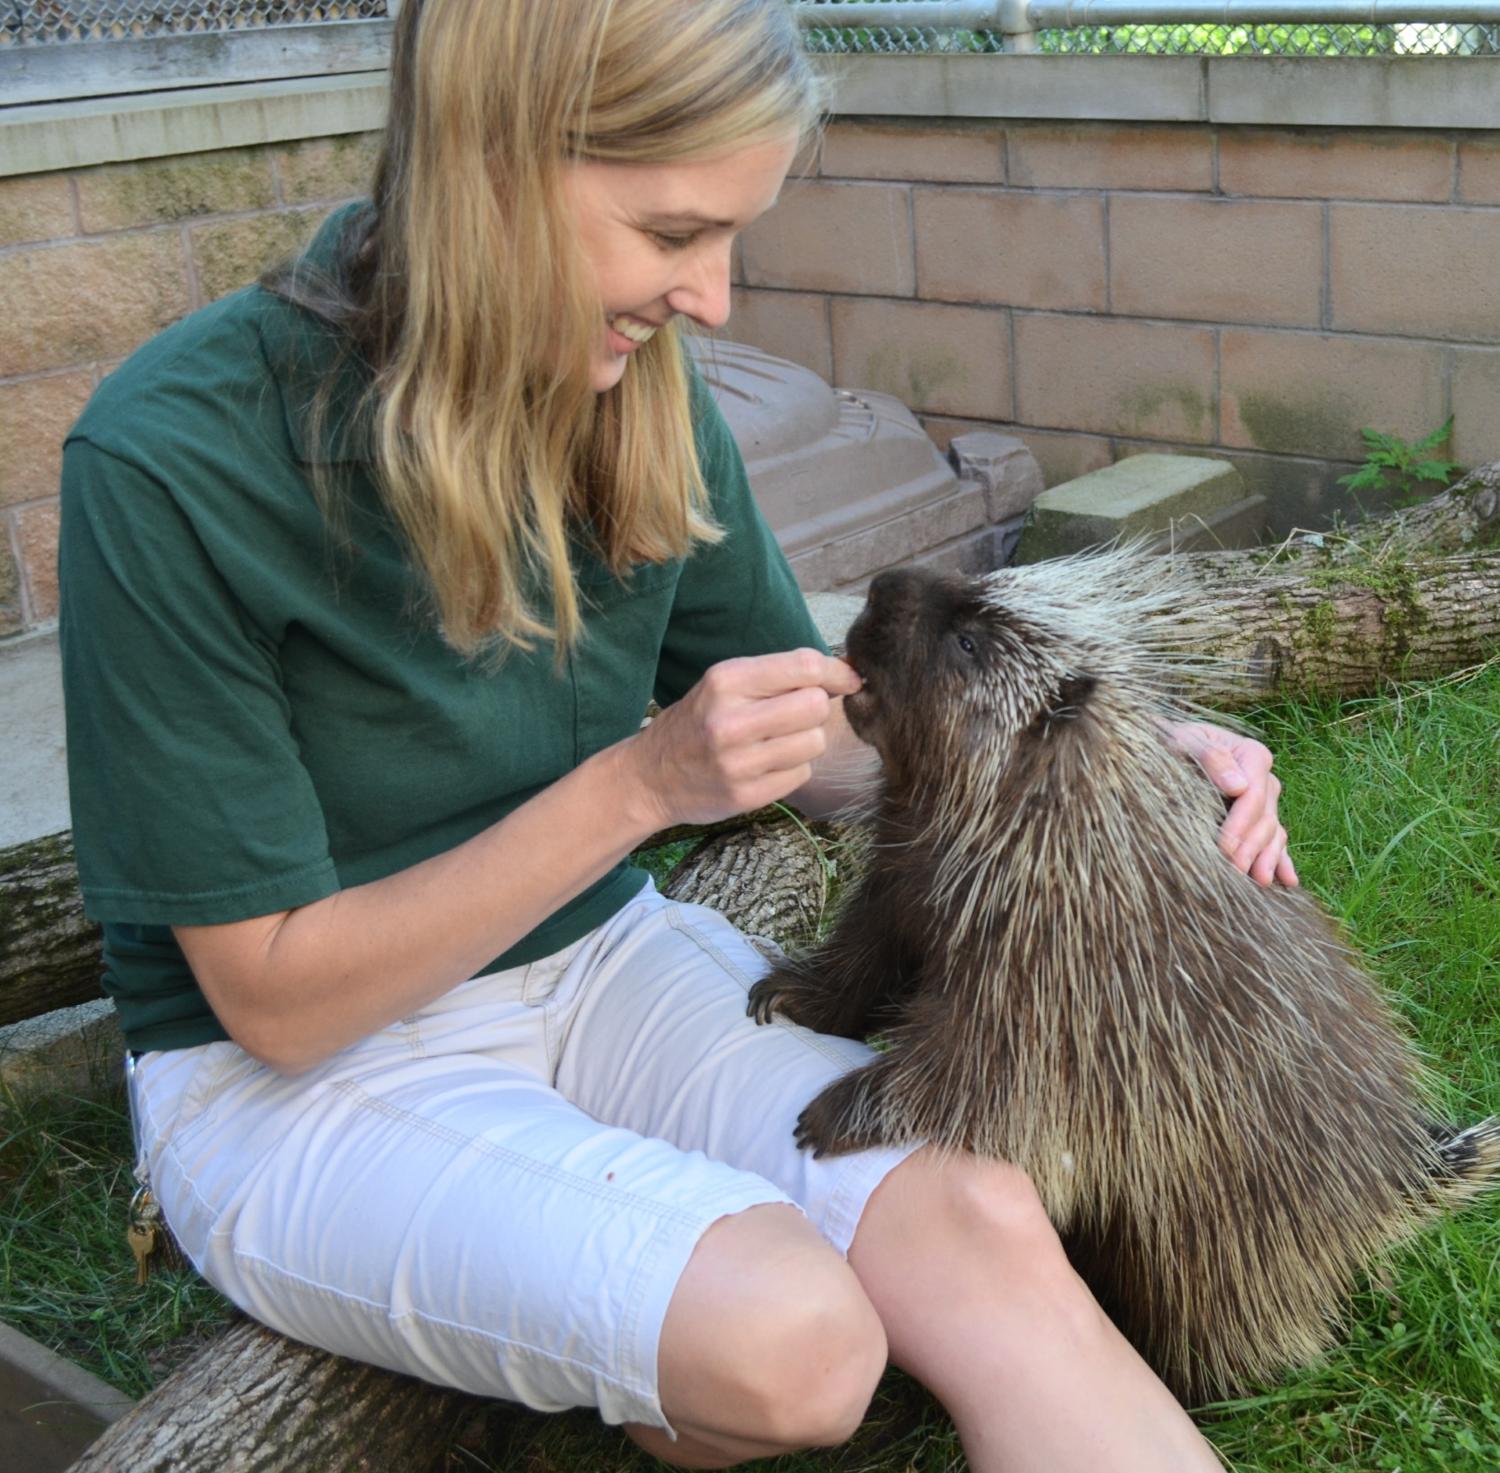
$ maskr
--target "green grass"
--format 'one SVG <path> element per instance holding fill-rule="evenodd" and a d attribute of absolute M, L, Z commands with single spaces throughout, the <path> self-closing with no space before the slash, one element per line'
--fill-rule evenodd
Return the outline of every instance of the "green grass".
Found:
<path fill-rule="evenodd" d="M 1304 883 L 1324 898 L 1390 991 L 1446 1085 L 1452 1113 L 1465 1118 L 1500 1109 L 1500 662 L 1470 676 L 1357 703 L 1274 707 L 1254 714 L 1287 785 L 1282 805 Z M 1346 1341 L 1323 1362 L 1251 1397 L 1199 1411 L 1207 1433 L 1238 1473 L 1478 1473 L 1500 1467 L 1500 1201 L 1491 1199 L 1437 1229 L 1382 1270 L 1351 1307 Z M 123 1242 L 123 1211 L 130 1192 L 128 1134 L 117 1095 L 102 1100 L 0 1101 L 0 1316 L 134 1394 L 143 1391 L 223 1319 L 224 1303 L 188 1274 L 161 1274 L 137 1290 Z M 964 1465 L 941 1409 L 903 1377 L 891 1375 L 859 1436 L 840 1450 L 763 1465 L 787 1473 L 936 1473 Z M 451 1454 L 451 1469 L 560 1473 L 658 1467 L 587 1413 L 555 1417 L 510 1413 L 492 1418 L 482 1441 Z"/>

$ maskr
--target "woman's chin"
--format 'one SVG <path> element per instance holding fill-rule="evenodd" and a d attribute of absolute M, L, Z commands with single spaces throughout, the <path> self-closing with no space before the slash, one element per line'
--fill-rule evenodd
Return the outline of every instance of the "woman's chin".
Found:
<path fill-rule="evenodd" d="M 617 386 L 622 378 L 628 361 L 626 356 L 612 353 L 603 353 L 594 359 L 590 367 L 590 386 L 595 393 L 603 393 Z"/>

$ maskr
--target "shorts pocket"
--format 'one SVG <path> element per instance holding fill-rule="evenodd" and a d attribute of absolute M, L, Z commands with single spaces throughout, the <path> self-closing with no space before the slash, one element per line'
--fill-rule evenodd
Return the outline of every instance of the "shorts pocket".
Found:
<path fill-rule="evenodd" d="M 263 1066 L 233 1041 L 223 1040 L 203 1046 L 203 1052 L 180 1097 L 166 1136 L 172 1143 L 183 1143 L 214 1120 L 218 1099 L 231 1083 Z"/>

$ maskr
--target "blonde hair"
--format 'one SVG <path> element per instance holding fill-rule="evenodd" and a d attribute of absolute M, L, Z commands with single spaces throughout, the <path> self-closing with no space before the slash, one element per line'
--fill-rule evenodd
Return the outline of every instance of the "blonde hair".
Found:
<path fill-rule="evenodd" d="M 356 351 L 372 366 L 376 461 L 384 495 L 426 577 L 445 639 L 466 653 L 555 639 L 560 658 L 581 628 L 571 545 L 581 539 L 618 577 L 634 562 L 668 560 L 718 536 L 696 457 L 684 350 L 675 328 L 663 329 L 635 352 L 619 385 L 601 395 L 589 387 L 589 364 L 600 334 L 600 306 L 573 242 L 562 172 L 574 160 L 653 164 L 706 156 L 813 127 L 820 91 L 782 0 L 405 0 L 393 42 L 390 113 L 369 216 L 349 237 L 334 291 L 312 306 L 345 328 Z M 298 299 L 295 274 L 268 284 Z"/>

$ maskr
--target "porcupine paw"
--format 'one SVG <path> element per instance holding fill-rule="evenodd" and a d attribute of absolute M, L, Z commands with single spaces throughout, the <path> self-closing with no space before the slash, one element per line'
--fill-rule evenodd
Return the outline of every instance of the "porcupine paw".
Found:
<path fill-rule="evenodd" d="M 748 995 L 747 1013 L 759 1024 L 769 1024 L 778 1015 L 790 1021 L 815 1028 L 814 1007 L 819 990 L 785 968 L 777 968 L 752 986 Z"/>
<path fill-rule="evenodd" d="M 815 1157 L 844 1154 L 886 1143 L 882 1135 L 876 1071 L 879 1063 L 852 1071 L 827 1087 L 804 1108 L 798 1119 L 794 1138 L 799 1148 L 811 1150 Z"/>

